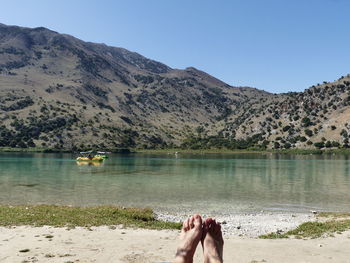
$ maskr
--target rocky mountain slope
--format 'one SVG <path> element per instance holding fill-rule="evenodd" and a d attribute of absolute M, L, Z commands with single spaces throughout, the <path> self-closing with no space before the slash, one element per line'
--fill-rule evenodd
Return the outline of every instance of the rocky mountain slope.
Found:
<path fill-rule="evenodd" d="M 122 48 L 111 47 L 103 44 L 90 43 L 43 28 L 25 28 L 0 24 L 0 147 L 38 147 L 64 149 L 109 148 L 120 148 L 131 147 L 146 148 L 179 146 L 194 148 L 222 147 L 233 148 L 261 147 L 278 148 L 301 147 L 320 147 L 324 141 L 324 146 L 335 147 L 347 145 L 348 128 L 350 80 L 348 75 L 333 83 L 327 83 L 313 87 L 302 93 L 281 94 L 277 95 L 247 87 L 233 87 L 201 71 L 191 67 L 184 70 L 174 69 Z"/>
<path fill-rule="evenodd" d="M 234 129 L 237 137 L 245 137 L 250 134 L 262 131 L 262 138 L 270 142 L 265 144 L 270 148 L 315 148 L 349 147 L 350 121 L 350 74 L 334 82 L 330 83 L 325 82 L 311 87 L 303 92 L 299 93 L 287 93 L 282 101 L 276 102 L 275 101 L 247 116 L 238 128 Z M 226 123 L 228 130 L 232 130 L 232 123 Z"/>

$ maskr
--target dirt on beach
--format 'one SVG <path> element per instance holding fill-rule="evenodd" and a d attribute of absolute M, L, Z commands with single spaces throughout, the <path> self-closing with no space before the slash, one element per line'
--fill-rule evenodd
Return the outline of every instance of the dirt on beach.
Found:
<path fill-rule="evenodd" d="M 179 231 L 169 230 L 150 230 L 125 228 L 121 226 L 113 227 L 76 228 L 72 229 L 48 227 L 19 226 L 10 228 L 0 227 L 0 262 L 8 263 L 21 262 L 55 262 L 59 263 L 78 262 L 97 262 L 152 263 L 171 262 L 175 253 Z M 224 262 L 245 262 L 249 263 L 268 262 L 314 262 L 320 263 L 325 262 L 350 263 L 350 230 L 341 234 L 337 234 L 333 237 L 303 240 L 299 239 L 289 239 L 267 240 L 248 237 L 230 236 L 225 236 L 224 255 Z M 200 244 L 195 255 L 194 262 L 203 262 Z"/>

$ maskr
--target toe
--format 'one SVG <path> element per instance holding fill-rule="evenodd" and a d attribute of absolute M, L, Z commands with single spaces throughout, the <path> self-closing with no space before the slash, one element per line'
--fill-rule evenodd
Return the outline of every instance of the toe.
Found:
<path fill-rule="evenodd" d="M 183 231 L 186 231 L 186 223 L 187 219 L 183 221 L 182 228 Z"/>
<path fill-rule="evenodd" d="M 186 230 L 190 230 L 190 219 L 189 217 L 186 221 Z"/>
<path fill-rule="evenodd" d="M 217 240 L 223 243 L 223 238 L 221 228 L 221 224 L 217 222 L 215 222 L 213 229 L 214 235 L 215 235 Z"/>
<path fill-rule="evenodd" d="M 220 223 L 219 223 L 215 221 L 213 222 L 215 222 L 214 225 L 214 231 L 217 235 L 221 230 L 221 226 Z"/>
<path fill-rule="evenodd" d="M 195 219 L 193 215 L 189 220 L 189 227 L 190 229 L 194 228 L 194 221 Z"/>
<path fill-rule="evenodd" d="M 207 218 L 205 221 L 206 226 L 208 227 L 212 224 L 213 220 L 212 218 Z"/>
<path fill-rule="evenodd" d="M 184 231 L 188 231 L 189 229 L 189 219 L 185 219 L 187 220 L 184 220 L 183 225 L 183 229 Z"/>
<path fill-rule="evenodd" d="M 193 219 L 194 217 L 194 219 L 193 223 L 195 228 L 202 228 L 202 219 L 200 215 L 196 214 L 197 215 L 194 215 Z"/>
<path fill-rule="evenodd" d="M 214 220 L 211 218 L 207 218 L 205 224 L 206 222 L 206 227 L 209 233 L 214 233 L 214 228 L 215 220 Z"/>

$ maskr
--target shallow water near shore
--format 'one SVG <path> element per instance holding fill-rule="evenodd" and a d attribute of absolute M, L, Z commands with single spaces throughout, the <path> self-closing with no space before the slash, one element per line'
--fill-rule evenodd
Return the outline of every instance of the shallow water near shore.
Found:
<path fill-rule="evenodd" d="M 307 212 L 311 210 L 324 211 L 350 211 L 350 157 L 345 155 L 304 155 L 256 154 L 155 154 L 143 153 L 123 155 L 113 154 L 101 166 L 87 165 L 77 165 L 74 154 L 14 153 L 0 153 L 0 204 L 54 204 L 88 206 L 93 205 L 115 205 L 131 207 L 149 207 L 159 211 L 177 214 L 182 213 L 229 214 L 258 212 L 262 210 L 270 212 Z"/>

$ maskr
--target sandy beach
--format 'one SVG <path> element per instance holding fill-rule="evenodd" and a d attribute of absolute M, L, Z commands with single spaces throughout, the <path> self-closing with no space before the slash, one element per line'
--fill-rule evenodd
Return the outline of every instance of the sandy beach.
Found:
<path fill-rule="evenodd" d="M 62 263 L 75 262 L 123 262 L 138 263 L 145 262 L 150 263 L 171 262 L 175 253 L 179 231 L 169 230 L 151 230 L 126 228 L 122 226 L 110 227 L 76 228 L 72 229 L 48 227 L 19 226 L 10 228 L 0 227 L 0 262 L 8 263 L 19 262 L 58 262 Z M 265 262 L 313 262 L 317 263 L 328 262 L 350 262 L 349 250 L 350 246 L 350 231 L 331 237 L 305 240 L 297 239 L 264 240 L 251 237 L 241 237 L 233 235 L 225 235 L 224 262 L 246 262 L 250 263 Z M 202 262 L 201 246 L 199 245 L 196 253 L 194 262 Z"/>

